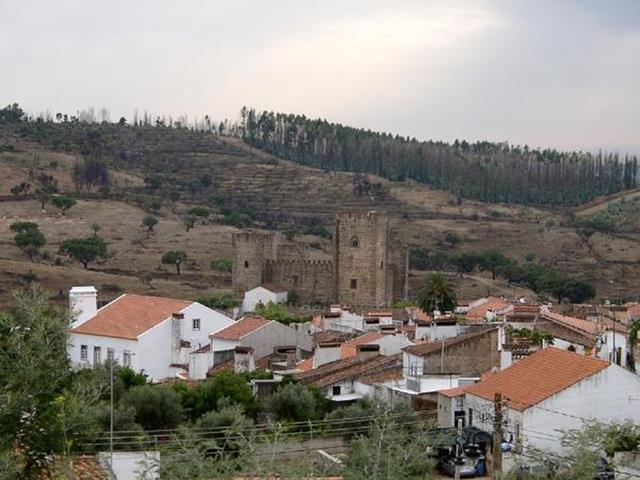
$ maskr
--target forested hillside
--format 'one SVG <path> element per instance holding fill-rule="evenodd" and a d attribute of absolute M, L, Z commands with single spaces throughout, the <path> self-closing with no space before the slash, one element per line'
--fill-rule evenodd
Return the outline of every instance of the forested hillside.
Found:
<path fill-rule="evenodd" d="M 268 112 L 257 113 L 254 109 L 243 108 L 241 112 L 240 134 L 247 143 L 277 156 L 303 164 L 331 170 L 371 173 L 393 180 L 413 179 L 460 196 L 487 202 L 501 202 L 527 204 L 578 205 L 599 196 L 609 194 L 636 187 L 638 178 L 638 163 L 636 157 L 620 157 L 614 153 L 594 155 L 580 152 L 562 152 L 552 149 L 538 150 L 501 143 L 456 141 L 452 144 L 436 141 L 424 141 L 351 127 L 299 115 Z"/>

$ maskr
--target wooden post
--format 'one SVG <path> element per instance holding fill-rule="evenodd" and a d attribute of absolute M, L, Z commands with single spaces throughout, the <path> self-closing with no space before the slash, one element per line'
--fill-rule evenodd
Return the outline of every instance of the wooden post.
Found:
<path fill-rule="evenodd" d="M 500 480 L 502 473 L 502 449 L 501 445 L 503 440 L 503 433 L 502 426 L 503 422 L 502 399 L 501 393 L 496 393 L 494 399 L 493 446 L 493 480 Z"/>

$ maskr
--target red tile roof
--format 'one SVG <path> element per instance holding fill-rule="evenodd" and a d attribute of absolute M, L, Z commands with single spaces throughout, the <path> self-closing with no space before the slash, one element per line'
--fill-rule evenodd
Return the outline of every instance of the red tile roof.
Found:
<path fill-rule="evenodd" d="M 355 338 L 349 340 L 344 343 L 347 345 L 362 345 L 371 343 L 385 336 L 385 335 L 380 333 L 374 332 L 369 332 Z"/>
<path fill-rule="evenodd" d="M 296 367 L 299 370 L 303 371 L 307 371 L 313 369 L 313 357 L 311 357 L 305 360 Z"/>
<path fill-rule="evenodd" d="M 448 348 L 490 333 L 495 331 L 499 328 L 495 326 L 476 326 L 474 331 L 459 336 L 445 338 L 444 341 L 438 340 L 426 343 L 416 344 L 403 348 L 403 351 L 421 357 L 440 351 L 444 343 L 445 350 Z"/>
<path fill-rule="evenodd" d="M 438 391 L 438 394 L 439 393 L 447 397 L 451 398 L 463 395 L 467 390 L 468 386 L 464 386 L 466 387 L 457 387 Z"/>
<path fill-rule="evenodd" d="M 551 347 L 548 347 L 520 360 L 511 366 L 502 371 L 490 376 L 481 382 L 466 387 L 466 393 L 475 395 L 488 400 L 493 400 L 496 393 L 501 393 L 511 408 L 521 411 L 539 403 L 586 378 L 591 376 L 608 367 L 610 362 Z"/>
<path fill-rule="evenodd" d="M 486 317 L 486 313 L 490 310 L 499 310 L 508 306 L 509 303 L 499 298 L 495 297 L 487 297 L 487 301 L 479 305 L 469 309 L 465 315 L 467 319 L 472 320 L 481 320 Z"/>
<path fill-rule="evenodd" d="M 77 333 L 118 338 L 135 339 L 147 331 L 170 317 L 174 313 L 179 313 L 191 305 L 191 301 L 133 294 L 125 294 L 98 310 L 95 316 L 84 323 L 72 329 L 71 333 Z"/>
<path fill-rule="evenodd" d="M 213 338 L 229 340 L 239 340 L 239 339 L 271 322 L 270 320 L 255 316 L 247 316 L 249 317 L 244 317 L 235 323 L 210 335 L 210 338 Z"/>
<path fill-rule="evenodd" d="M 552 312 L 545 307 L 541 311 L 542 318 L 581 332 L 582 333 L 586 333 L 590 335 L 596 335 L 600 333 L 602 329 L 602 327 L 596 323 L 578 318 L 567 316 Z"/>

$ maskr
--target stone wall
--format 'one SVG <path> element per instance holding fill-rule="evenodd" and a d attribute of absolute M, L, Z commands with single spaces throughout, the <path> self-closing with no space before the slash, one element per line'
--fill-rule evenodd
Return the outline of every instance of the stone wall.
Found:
<path fill-rule="evenodd" d="M 258 286 L 262 285 L 265 281 L 264 273 L 267 260 L 271 260 L 275 259 L 275 255 L 274 234 L 250 231 L 243 231 L 233 235 L 232 243 L 233 249 L 233 264 L 232 279 L 234 295 L 241 297 L 246 291 Z"/>
<path fill-rule="evenodd" d="M 332 261 L 312 260 L 278 260 L 266 262 L 265 282 L 278 285 L 288 292 L 297 292 L 302 303 L 319 303 L 323 304 L 333 302 L 335 298 L 334 279 L 334 267 Z"/>
<path fill-rule="evenodd" d="M 490 370 L 495 367 L 500 368 L 500 351 L 497 350 L 498 346 L 499 329 L 493 329 L 482 335 L 472 337 L 467 340 L 445 348 L 444 355 L 444 368 L 442 374 L 479 375 Z M 423 357 L 424 365 L 424 374 L 437 374 L 441 373 L 441 352 L 439 348 L 438 350 Z"/>

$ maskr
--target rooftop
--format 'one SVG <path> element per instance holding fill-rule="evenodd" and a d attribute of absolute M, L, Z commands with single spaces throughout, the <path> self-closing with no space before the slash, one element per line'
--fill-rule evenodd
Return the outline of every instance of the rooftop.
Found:
<path fill-rule="evenodd" d="M 487 326 L 488 327 L 477 328 L 474 332 L 447 338 L 443 341 L 439 340 L 431 342 L 409 346 L 404 348 L 403 350 L 413 355 L 420 356 L 425 356 L 440 351 L 443 345 L 445 349 L 447 348 L 484 335 L 490 332 L 496 331 L 499 327 Z"/>
<path fill-rule="evenodd" d="M 362 335 L 344 342 L 346 346 L 347 345 L 361 345 L 368 344 L 374 342 L 379 339 L 385 337 L 385 335 L 380 333 L 374 332 L 369 332 Z"/>
<path fill-rule="evenodd" d="M 95 316 L 70 331 L 74 333 L 121 338 L 136 340 L 139 336 L 168 318 L 174 313 L 179 313 L 193 303 L 191 301 L 133 294 L 125 294 L 98 310 Z"/>
<path fill-rule="evenodd" d="M 303 383 L 308 384 L 312 384 L 319 388 L 323 388 L 348 379 L 355 378 L 369 374 L 395 368 L 402 365 L 402 359 L 400 354 L 390 356 L 384 356 L 378 355 L 374 357 L 363 359 L 355 357 L 330 363 L 308 371 L 296 375 L 296 378 Z"/>
<path fill-rule="evenodd" d="M 574 330 L 594 336 L 600 333 L 602 329 L 602 327 L 596 323 L 582 319 L 568 316 L 552 312 L 544 306 L 541 310 L 541 314 L 542 318 L 564 326 Z"/>
<path fill-rule="evenodd" d="M 609 366 L 610 362 L 551 347 L 548 347 L 520 360 L 504 370 L 490 376 L 478 383 L 466 387 L 466 393 L 475 395 L 485 399 L 493 401 L 496 393 L 501 393 L 511 408 L 521 411 L 539 403 L 590 376 L 595 374 Z"/>
<path fill-rule="evenodd" d="M 509 306 L 509 303 L 502 299 L 497 297 L 490 297 L 492 296 L 486 298 L 487 301 L 480 304 L 469 309 L 465 315 L 467 319 L 472 320 L 481 320 L 486 317 L 486 313 L 490 310 L 499 310 Z"/>
<path fill-rule="evenodd" d="M 271 322 L 270 320 L 255 316 L 246 316 L 235 323 L 229 326 L 217 331 L 210 335 L 210 338 L 229 340 L 238 340 L 250 333 L 259 329 Z"/>

